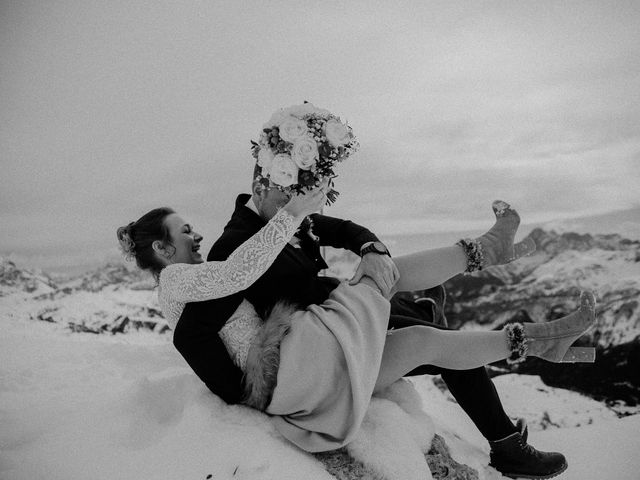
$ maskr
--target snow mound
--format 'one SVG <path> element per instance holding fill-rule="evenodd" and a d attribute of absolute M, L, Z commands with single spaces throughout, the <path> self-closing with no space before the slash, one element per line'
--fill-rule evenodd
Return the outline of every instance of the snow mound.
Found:
<path fill-rule="evenodd" d="M 185 364 L 166 337 L 150 334 L 112 336 L 71 333 L 54 324 L 1 316 L 0 321 L 0 427 L 0 476 L 3 480 L 60 479 L 206 479 L 210 474 L 212 479 L 328 479 L 333 478 L 315 457 L 301 451 L 280 438 L 266 415 L 242 406 L 229 406 L 207 390 Z M 479 480 L 502 478 L 488 465 L 488 446 L 462 410 L 435 386 L 430 377 L 421 377 L 401 382 L 373 402 L 360 439 L 348 447 L 352 456 L 366 462 L 371 469 L 391 479 L 431 478 L 423 456 L 435 432 L 446 440 L 454 460 L 477 470 Z M 537 448 L 568 452 L 570 467 L 560 480 L 598 478 L 632 479 L 640 467 L 640 460 L 629 453 L 640 450 L 638 435 L 640 415 L 617 419 L 609 416 L 604 408 L 571 392 L 541 386 L 537 378 L 512 375 L 497 379 L 498 387 L 510 410 L 526 415 L 532 424 L 531 441 Z M 541 424 L 535 415 L 546 409 L 552 422 L 545 431 L 535 431 Z M 574 473 L 588 471 L 590 466 L 609 475 L 574 477 Z"/>

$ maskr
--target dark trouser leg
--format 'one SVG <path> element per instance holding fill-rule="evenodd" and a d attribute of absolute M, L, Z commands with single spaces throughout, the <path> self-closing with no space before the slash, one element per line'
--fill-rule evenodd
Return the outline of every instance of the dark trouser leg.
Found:
<path fill-rule="evenodd" d="M 423 365 L 408 373 L 407 376 L 424 375 L 422 374 L 436 375 L 440 374 L 453 396 L 474 423 L 485 438 L 490 441 L 501 439 L 517 431 L 515 427 L 504 410 L 494 384 L 489 377 L 485 368 L 481 367 L 469 370 L 454 370 L 428 365 Z M 425 325 L 442 329 L 449 329 L 445 327 L 419 319 L 400 315 L 392 315 L 390 319 L 389 328 L 401 328 L 414 325 Z"/>
<path fill-rule="evenodd" d="M 491 450 L 491 466 L 509 477 L 549 478 L 563 472 L 567 467 L 567 462 L 562 454 L 554 452 L 540 452 L 526 443 L 526 428 L 519 430 L 513 425 L 504 410 L 494 385 L 484 367 L 468 370 L 452 370 L 424 364 L 407 375 L 440 374 L 454 397 L 490 444 Z M 429 290 L 399 294 L 391 299 L 392 313 L 388 327 L 397 329 L 413 325 L 427 325 L 438 328 L 443 328 L 447 326 L 444 310 L 445 291 L 442 287 Z M 428 302 L 417 300 L 427 297 Z"/>
<path fill-rule="evenodd" d="M 468 370 L 451 370 L 430 365 L 426 365 L 417 368 L 410 372 L 407 376 L 421 375 L 425 374 L 434 375 L 440 374 L 453 396 L 461 407 L 474 423 L 478 429 L 487 440 L 492 441 L 501 439 L 517 431 L 517 430 L 504 410 L 497 392 L 484 367 Z"/>
<path fill-rule="evenodd" d="M 447 319 L 444 312 L 446 297 L 446 292 L 443 286 L 439 285 L 430 289 L 410 292 L 399 292 L 395 294 L 391 300 L 391 315 L 414 318 L 433 323 L 441 326 L 448 327 Z"/>

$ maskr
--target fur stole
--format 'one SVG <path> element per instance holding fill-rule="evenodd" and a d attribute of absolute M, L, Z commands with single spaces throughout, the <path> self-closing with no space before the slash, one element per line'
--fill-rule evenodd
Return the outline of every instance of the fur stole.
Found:
<path fill-rule="evenodd" d="M 243 403 L 263 412 L 269 404 L 276 385 L 280 359 L 280 343 L 289 331 L 293 314 L 298 310 L 295 306 L 284 302 L 278 302 L 272 309 L 250 347 L 248 353 L 244 378 L 244 392 Z"/>

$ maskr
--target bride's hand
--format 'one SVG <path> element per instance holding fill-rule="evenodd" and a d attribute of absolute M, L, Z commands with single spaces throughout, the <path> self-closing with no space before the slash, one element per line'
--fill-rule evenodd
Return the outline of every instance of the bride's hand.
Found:
<path fill-rule="evenodd" d="M 283 208 L 289 213 L 295 217 L 303 218 L 311 214 L 319 212 L 324 204 L 326 203 L 326 188 L 324 185 L 311 191 L 307 191 L 303 194 L 293 194 L 288 203 Z"/>

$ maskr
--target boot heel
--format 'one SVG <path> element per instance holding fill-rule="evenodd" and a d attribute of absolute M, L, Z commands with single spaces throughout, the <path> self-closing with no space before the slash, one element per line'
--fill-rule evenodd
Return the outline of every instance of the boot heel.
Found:
<path fill-rule="evenodd" d="M 559 362 L 566 363 L 592 363 L 595 361 L 596 353 L 595 348 L 591 347 L 570 347 L 567 351 L 564 356 Z"/>

